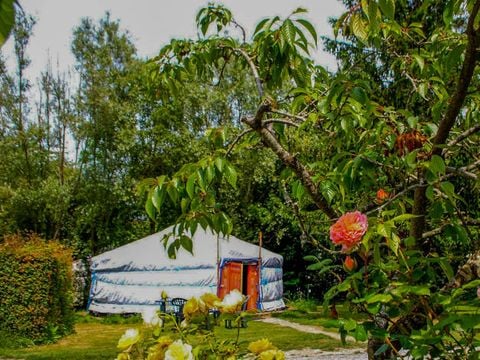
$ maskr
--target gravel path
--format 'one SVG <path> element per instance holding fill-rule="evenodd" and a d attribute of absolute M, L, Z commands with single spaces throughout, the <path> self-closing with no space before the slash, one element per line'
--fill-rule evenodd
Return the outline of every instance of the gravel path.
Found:
<path fill-rule="evenodd" d="M 361 349 L 344 349 L 336 351 L 324 351 L 316 349 L 310 349 L 306 348 L 306 349 L 297 350 L 293 350 L 285 352 L 286 359 L 293 360 L 310 360 L 314 359 L 325 360 L 366 360 L 368 359 L 367 355 L 365 351 Z"/>
<path fill-rule="evenodd" d="M 325 351 L 317 349 L 313 349 L 305 348 L 307 349 L 293 350 L 285 352 L 286 358 L 292 360 L 310 360 L 314 359 L 325 360 L 367 360 L 367 355 L 365 349 L 340 349 L 337 351 Z M 329 332 L 317 326 L 305 325 L 300 324 L 277 318 L 269 317 L 258 319 L 258 321 L 292 328 L 298 331 L 317 334 L 321 334 L 332 338 L 337 341 L 341 341 L 340 336 L 338 333 Z M 356 342 L 353 337 L 348 336 L 347 341 Z"/>

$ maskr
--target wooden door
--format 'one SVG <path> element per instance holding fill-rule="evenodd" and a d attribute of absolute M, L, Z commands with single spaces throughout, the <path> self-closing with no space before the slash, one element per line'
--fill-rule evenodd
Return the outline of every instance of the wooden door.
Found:
<path fill-rule="evenodd" d="M 257 303 L 259 295 L 258 290 L 259 292 L 259 268 L 257 264 L 250 264 L 245 266 L 246 268 L 247 284 L 246 295 L 250 296 L 246 306 L 248 310 L 257 308 Z"/>
<path fill-rule="evenodd" d="M 218 290 L 218 295 L 221 299 L 232 290 L 236 289 L 242 292 L 242 288 L 243 278 L 242 276 L 243 264 L 239 262 L 228 262 L 223 268 L 221 274 L 221 283 Z"/>

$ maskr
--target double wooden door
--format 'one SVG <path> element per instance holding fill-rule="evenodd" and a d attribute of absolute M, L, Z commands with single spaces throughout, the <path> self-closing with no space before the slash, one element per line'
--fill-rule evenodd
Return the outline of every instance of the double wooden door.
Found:
<path fill-rule="evenodd" d="M 259 270 L 258 263 L 246 263 L 233 261 L 225 264 L 221 271 L 222 271 L 220 276 L 221 280 L 218 291 L 218 295 L 221 299 L 232 290 L 236 289 L 249 297 L 247 304 L 247 310 L 257 308 L 259 280 Z"/>

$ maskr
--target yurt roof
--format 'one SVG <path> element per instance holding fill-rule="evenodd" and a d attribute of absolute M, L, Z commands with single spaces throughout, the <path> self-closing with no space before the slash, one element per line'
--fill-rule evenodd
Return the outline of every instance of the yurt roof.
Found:
<path fill-rule="evenodd" d="M 177 253 L 176 259 L 169 259 L 162 240 L 165 235 L 172 232 L 173 225 L 167 229 L 101 254 L 92 258 L 92 270 L 97 272 L 104 271 L 146 271 L 196 269 L 204 267 L 211 267 L 217 263 L 217 236 L 208 229 L 206 231 L 201 228 L 197 229 L 193 238 L 193 255 L 181 247 Z M 226 238 L 220 235 L 218 239 L 220 259 L 257 259 L 259 255 L 259 246 L 247 242 L 232 236 Z M 262 265 L 275 267 L 282 266 L 283 260 L 282 256 L 263 248 L 261 249 Z"/>

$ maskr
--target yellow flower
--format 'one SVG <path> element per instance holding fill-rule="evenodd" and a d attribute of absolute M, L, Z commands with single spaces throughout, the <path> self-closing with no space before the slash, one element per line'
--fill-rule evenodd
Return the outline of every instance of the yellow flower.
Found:
<path fill-rule="evenodd" d="M 161 294 L 161 298 L 165 300 L 166 299 L 168 298 L 168 295 L 166 291 L 164 290 L 162 290 Z"/>
<path fill-rule="evenodd" d="M 193 360 L 192 347 L 191 345 L 182 343 L 182 340 L 177 340 L 168 347 L 168 349 L 165 354 L 165 360 Z"/>
<path fill-rule="evenodd" d="M 145 324 L 151 326 L 161 326 L 162 324 L 162 320 L 159 316 L 157 310 L 152 308 L 146 308 L 142 313 L 142 317 Z"/>
<path fill-rule="evenodd" d="M 275 349 L 271 349 L 273 350 L 268 350 L 263 352 L 259 355 L 259 359 L 262 360 L 285 360 L 285 355 L 282 351 Z"/>
<path fill-rule="evenodd" d="M 153 346 L 152 346 L 148 349 L 148 353 L 147 360 L 164 360 L 165 358 L 165 348 L 164 348 L 158 344 Z"/>
<path fill-rule="evenodd" d="M 250 343 L 248 347 L 248 350 L 253 353 L 258 354 L 259 354 L 268 350 L 272 350 L 276 349 L 268 339 L 264 338 Z"/>
<path fill-rule="evenodd" d="M 200 312 L 200 306 L 199 301 L 197 298 L 193 297 L 186 302 L 184 306 L 183 311 L 184 316 L 188 319 L 192 317 L 196 314 Z"/>
<path fill-rule="evenodd" d="M 235 289 L 229 293 L 225 296 L 222 302 L 216 302 L 215 305 L 220 308 L 222 312 L 227 313 L 234 313 L 240 310 L 242 305 L 245 300 L 245 297 L 239 290 Z"/>
<path fill-rule="evenodd" d="M 141 337 L 140 336 L 138 329 L 127 329 L 126 331 L 119 340 L 117 347 L 123 350 L 128 348 L 133 345 L 139 341 Z"/>
<path fill-rule="evenodd" d="M 126 353 L 121 353 L 119 354 L 118 354 L 116 359 L 114 360 L 129 360 L 129 355 Z"/>
<path fill-rule="evenodd" d="M 215 294 L 211 293 L 204 293 L 200 298 L 205 304 L 209 309 L 213 308 L 215 307 L 215 303 L 220 301 L 220 300 Z"/>
<path fill-rule="evenodd" d="M 168 336 L 162 336 L 157 339 L 157 344 L 162 347 L 167 347 L 173 343 L 173 340 Z"/>

